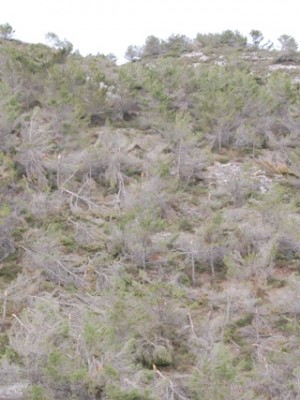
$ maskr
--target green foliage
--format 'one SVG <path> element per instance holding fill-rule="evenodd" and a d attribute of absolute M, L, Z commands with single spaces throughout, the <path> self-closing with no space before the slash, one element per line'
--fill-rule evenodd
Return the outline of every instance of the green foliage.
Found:
<path fill-rule="evenodd" d="M 221 42 L 221 34 L 216 34 L 210 33 L 206 34 L 198 33 L 196 37 L 196 41 L 203 46 L 207 47 L 216 48 L 220 46 Z"/>
<path fill-rule="evenodd" d="M 172 354 L 170 350 L 164 346 L 160 345 L 159 345 L 154 349 L 153 354 L 153 362 L 152 364 L 163 367 L 172 365 L 173 363 Z"/>
<path fill-rule="evenodd" d="M 6 203 L 5 203 L 1 205 L 0 210 L 0 222 L 1 220 L 1 219 L 6 217 L 9 216 L 9 215 L 11 211 L 10 205 Z"/>
<path fill-rule="evenodd" d="M 9 339 L 7 335 L 0 334 L 0 358 L 2 358 L 6 353 L 9 348 Z"/>
<path fill-rule="evenodd" d="M 135 61 L 140 59 L 142 50 L 141 49 L 140 47 L 131 45 L 127 48 L 125 55 L 125 58 L 129 61 Z"/>
<path fill-rule="evenodd" d="M 152 400 L 153 398 L 150 394 L 146 392 L 142 393 L 142 392 L 135 389 L 131 390 L 126 390 L 120 389 L 116 387 L 112 387 L 108 389 L 108 399 L 111 400 Z"/>
<path fill-rule="evenodd" d="M 151 369 L 155 365 L 160 368 L 161 367 L 167 367 L 173 365 L 173 358 L 171 349 L 164 345 L 158 344 L 157 345 L 149 343 L 141 343 L 136 350 L 136 360 L 140 363 L 145 367 Z"/>
<path fill-rule="evenodd" d="M 88 376 L 88 372 L 86 368 L 81 368 L 77 370 L 76 370 L 70 374 L 70 382 L 73 383 L 81 383 L 86 381 Z"/>
<path fill-rule="evenodd" d="M 15 32 L 12 27 L 9 23 L 5 23 L 0 25 L 0 37 L 6 40 L 12 39 L 13 36 Z"/>
<path fill-rule="evenodd" d="M 264 38 L 262 32 L 258 30 L 252 29 L 250 33 L 250 35 L 252 39 L 253 45 L 255 49 L 259 48 L 260 45 Z"/>
<path fill-rule="evenodd" d="M 152 35 L 146 38 L 145 44 L 143 48 L 143 56 L 147 57 L 148 56 L 153 57 L 158 56 L 162 54 L 164 50 L 164 43 L 158 38 Z"/>
<path fill-rule="evenodd" d="M 222 33 L 220 37 L 220 41 L 222 45 L 227 45 L 231 47 L 237 47 L 237 48 L 241 47 L 245 47 L 247 44 L 247 38 L 242 35 L 240 35 L 242 34 L 238 31 L 227 30 L 223 32 Z"/>
<path fill-rule="evenodd" d="M 26 400 L 49 400 L 49 398 L 46 391 L 42 386 L 38 385 L 33 385 L 30 390 L 26 393 Z"/>
<path fill-rule="evenodd" d="M 1 73 L 0 148 L 0 246 L 1 252 L 0 279 L 1 299 L 0 372 L 3 382 L 7 373 L 17 382 L 29 377 L 42 384 L 28 391 L 28 399 L 84 398 L 120 400 L 188 399 L 195 400 L 234 400 L 242 395 L 244 399 L 296 398 L 298 394 L 299 360 L 298 276 L 300 251 L 299 220 L 299 86 L 296 69 L 283 69 L 284 65 L 270 65 L 270 60 L 297 60 L 297 53 L 269 52 L 260 31 L 251 31 L 251 44 L 237 31 L 228 30 L 218 34 L 199 34 L 194 41 L 177 34 L 165 40 L 150 35 L 142 47 L 131 46 L 127 55 L 133 62 L 117 67 L 113 56 L 82 56 L 72 52 L 70 43 L 50 33 L 52 47 L 2 39 L 0 54 Z"/>
<path fill-rule="evenodd" d="M 17 252 L 15 252 L 9 256 L 8 255 L 5 259 L 5 263 L 0 270 L 0 277 L 4 282 L 8 282 L 12 281 L 16 278 L 20 271 L 20 267 L 17 262 L 18 260 L 18 256 Z M 2 252 L 0 250 L 0 256 L 3 256 Z"/>
<path fill-rule="evenodd" d="M 91 346 L 96 345 L 98 340 L 100 341 L 101 340 L 102 332 L 101 327 L 96 325 L 96 322 L 89 321 L 85 323 L 84 330 L 84 337 L 87 344 Z"/>
<path fill-rule="evenodd" d="M 249 111 L 253 113 L 254 118 L 255 109 L 251 110 L 254 104 L 257 103 L 260 88 L 254 78 L 247 71 L 239 70 L 232 73 L 233 66 L 225 69 L 221 67 L 215 67 L 204 70 L 199 78 L 198 84 L 199 88 L 197 93 L 194 95 L 195 103 L 199 109 L 199 121 L 199 127 L 202 131 L 210 133 L 213 147 L 219 150 L 223 147 L 227 147 L 233 144 L 235 140 L 236 131 L 239 125 L 243 123 L 244 118 L 249 118 Z"/>
<path fill-rule="evenodd" d="M 295 39 L 291 36 L 284 34 L 277 38 L 281 45 L 281 51 L 285 52 L 293 52 L 297 50 L 298 46 L 298 45 Z"/>
<path fill-rule="evenodd" d="M 243 327 L 251 325 L 252 321 L 253 321 L 254 315 L 250 313 L 250 314 L 244 316 L 236 321 L 231 323 L 230 325 L 226 327 L 224 338 L 227 343 L 231 343 L 233 341 L 236 343 L 240 343 L 240 345 L 243 345 L 243 340 L 240 334 L 240 333 L 239 329 Z"/>
<path fill-rule="evenodd" d="M 62 54 L 66 54 L 67 55 L 71 53 L 73 49 L 73 47 L 72 43 L 65 39 L 61 40 L 55 33 L 51 32 L 50 32 L 45 35 L 47 41 L 55 48 L 59 50 Z"/>
<path fill-rule="evenodd" d="M 48 358 L 45 369 L 46 374 L 50 376 L 49 377 L 55 381 L 59 381 L 65 378 L 62 374 L 62 372 L 65 360 L 65 356 L 63 355 L 59 349 L 55 349 L 49 353 Z"/>
<path fill-rule="evenodd" d="M 192 45 L 191 40 L 189 40 L 186 36 L 182 35 L 174 35 L 174 34 L 170 36 L 166 42 L 165 46 L 167 54 L 174 57 L 175 56 L 179 56 L 183 53 L 188 52 L 192 50 Z"/>
<path fill-rule="evenodd" d="M 201 370 L 197 369 L 193 372 L 188 386 L 191 393 L 191 398 L 194 400 L 203 400 L 214 399 L 219 400 L 232 399 L 230 387 L 234 381 L 238 373 L 238 368 L 234 364 L 234 359 L 231 352 L 227 346 L 220 344 L 216 346 L 216 347 L 211 360 L 205 364 Z"/>
<path fill-rule="evenodd" d="M 162 55 L 166 57 L 177 57 L 184 53 L 192 50 L 192 41 L 188 38 L 186 36 L 177 34 L 178 35 L 173 34 L 165 41 L 161 40 L 153 35 L 147 37 L 145 43 L 142 47 L 130 45 L 127 49 L 125 54 L 125 58 L 130 61 L 136 61 L 145 58 L 154 58 Z"/>

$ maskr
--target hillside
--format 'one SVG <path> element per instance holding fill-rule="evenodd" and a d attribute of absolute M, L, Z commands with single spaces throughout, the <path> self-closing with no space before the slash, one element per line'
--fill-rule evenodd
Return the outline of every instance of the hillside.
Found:
<path fill-rule="evenodd" d="M 130 45 L 127 55 L 131 62 L 118 67 L 112 56 L 83 56 L 68 49 L 4 40 L 0 41 L 0 171 L 1 175 L 0 198 L 0 399 L 77 400 L 259 400 L 300 398 L 299 304 L 300 268 L 300 57 L 298 51 L 283 47 L 281 52 L 254 42 L 251 46 L 237 33 L 227 31 L 221 35 L 200 35 L 193 41 L 179 35 L 171 38 L 167 44 L 151 36 L 142 50 Z"/>

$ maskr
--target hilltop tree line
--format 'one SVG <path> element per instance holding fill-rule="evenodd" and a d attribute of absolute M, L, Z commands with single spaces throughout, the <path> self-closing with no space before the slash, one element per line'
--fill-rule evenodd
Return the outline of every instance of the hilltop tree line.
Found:
<path fill-rule="evenodd" d="M 273 43 L 269 40 L 265 43 L 263 34 L 260 30 L 252 29 L 249 34 L 251 41 L 249 44 L 247 37 L 243 35 L 238 31 L 226 30 L 221 33 L 211 34 L 201 34 L 200 32 L 194 40 L 190 39 L 184 35 L 177 34 L 173 34 L 166 40 L 161 39 L 153 35 L 147 37 L 143 46 L 130 45 L 127 49 L 125 56 L 130 62 L 145 57 L 154 57 L 166 55 L 177 56 L 180 54 L 194 50 L 196 48 L 209 46 L 216 47 L 228 46 L 238 48 L 244 48 L 249 47 L 253 49 L 264 48 L 269 50 L 273 48 Z M 55 33 L 50 32 L 45 35 L 46 41 L 56 48 L 64 49 L 64 51 L 70 52 L 74 49 L 72 43 L 65 39 L 61 40 Z M 283 33 L 278 39 L 281 46 L 281 51 L 285 53 L 295 52 L 298 47 L 296 40 L 291 36 Z M 16 32 L 9 23 L 0 24 L 0 37 L 6 40 L 11 40 Z"/>
<path fill-rule="evenodd" d="M 273 47 L 273 43 L 269 40 L 264 42 L 264 37 L 261 31 L 253 29 L 249 34 L 251 42 L 238 31 L 227 30 L 221 33 L 211 34 L 201 34 L 200 32 L 194 40 L 190 39 L 184 35 L 171 35 L 166 41 L 152 35 L 147 37 L 143 46 L 130 45 L 127 50 L 125 56 L 129 61 L 133 61 L 147 57 L 170 56 L 175 56 L 205 47 L 217 48 L 228 47 L 243 49 L 264 49 L 271 50 Z M 292 53 L 296 51 L 298 47 L 296 40 L 291 36 L 284 34 L 277 38 L 281 46 L 281 51 L 285 53 Z"/>

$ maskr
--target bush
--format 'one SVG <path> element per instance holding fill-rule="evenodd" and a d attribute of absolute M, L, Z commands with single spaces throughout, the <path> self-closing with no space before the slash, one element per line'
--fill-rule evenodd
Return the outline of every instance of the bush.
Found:
<path fill-rule="evenodd" d="M 108 400 L 153 400 L 153 397 L 150 396 L 150 394 L 145 392 L 143 393 L 135 389 L 131 390 L 126 390 L 119 388 L 115 387 L 111 387 L 113 388 L 108 389 Z"/>

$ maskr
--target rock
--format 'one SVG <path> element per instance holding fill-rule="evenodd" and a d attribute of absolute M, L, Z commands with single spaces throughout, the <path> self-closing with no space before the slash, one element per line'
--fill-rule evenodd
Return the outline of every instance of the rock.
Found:
<path fill-rule="evenodd" d="M 209 57 L 207 56 L 202 52 L 198 51 L 199 52 L 195 51 L 190 53 L 185 54 L 182 56 L 181 57 L 181 58 L 196 59 L 194 60 L 204 61 L 204 62 L 209 60 Z"/>
<path fill-rule="evenodd" d="M 27 382 L 20 382 L 13 384 L 4 386 L 0 385 L 0 400 L 22 400 L 25 398 L 24 395 L 25 391 L 29 388 L 29 383 Z"/>

